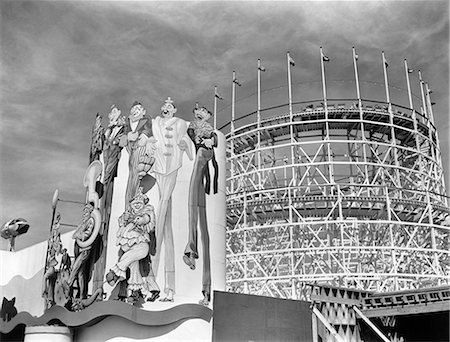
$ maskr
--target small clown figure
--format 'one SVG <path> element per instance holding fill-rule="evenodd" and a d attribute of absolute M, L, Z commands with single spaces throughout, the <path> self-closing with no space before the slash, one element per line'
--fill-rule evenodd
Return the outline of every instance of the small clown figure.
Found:
<path fill-rule="evenodd" d="M 112 267 L 106 277 L 107 282 L 112 286 L 118 281 L 126 280 L 126 270 L 130 269 L 130 275 L 128 281 L 128 295 L 135 298 L 139 296 L 151 295 L 154 301 L 159 295 L 159 288 L 154 279 L 153 273 L 150 265 L 147 264 L 148 274 L 144 274 L 139 262 L 149 255 L 154 255 L 154 249 L 149 246 L 155 243 L 150 239 L 155 238 L 153 234 L 155 227 L 155 215 L 153 206 L 148 203 L 148 197 L 142 194 L 142 188 L 139 188 L 137 193 L 130 203 L 129 207 L 119 218 L 119 229 L 117 233 L 117 244 L 123 253 L 116 265 Z"/>

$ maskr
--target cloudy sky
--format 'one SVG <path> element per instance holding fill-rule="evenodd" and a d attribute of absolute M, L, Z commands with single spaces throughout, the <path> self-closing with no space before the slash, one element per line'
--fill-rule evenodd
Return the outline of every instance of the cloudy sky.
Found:
<path fill-rule="evenodd" d="M 286 51 L 290 51 L 296 62 L 292 72 L 294 87 L 294 100 L 306 99 L 303 90 L 320 80 L 319 45 L 332 60 L 327 65 L 330 97 L 343 95 L 342 90 L 355 88 L 339 86 L 339 80 L 353 81 L 351 49 L 354 45 L 359 55 L 360 80 L 383 83 L 380 51 L 384 50 L 389 61 L 389 79 L 394 92 L 402 93 L 406 87 L 403 65 L 404 57 L 415 70 L 420 69 L 433 90 L 434 111 L 440 136 L 448 185 L 449 117 L 449 10 L 447 1 L 425 1 L 277 2 L 273 1 L 255 2 L 198 1 L 194 2 L 26 1 L 4 1 L 0 2 L 1 17 L 0 28 L 1 57 L 0 156 L 0 223 L 18 217 L 25 217 L 31 224 L 30 232 L 16 243 L 19 249 L 48 237 L 51 212 L 50 203 L 54 190 L 58 188 L 62 199 L 83 201 L 82 177 L 88 162 L 91 128 L 96 112 L 107 113 L 113 102 L 127 114 L 133 101 L 140 100 L 151 114 L 155 115 L 166 97 L 171 95 L 178 107 L 178 115 L 189 120 L 195 101 L 212 107 L 213 86 L 217 85 L 224 100 L 219 105 L 218 126 L 229 122 L 231 72 L 235 69 L 243 87 L 239 88 L 238 99 L 250 98 L 256 92 L 256 61 L 260 57 L 266 69 L 262 89 L 282 89 L 286 97 Z M 79 209 L 61 206 L 63 221 L 74 223 L 78 221 Z M 414 93 L 418 95 L 417 75 L 411 77 Z M 262 107 L 271 105 L 270 97 L 264 97 Z"/>

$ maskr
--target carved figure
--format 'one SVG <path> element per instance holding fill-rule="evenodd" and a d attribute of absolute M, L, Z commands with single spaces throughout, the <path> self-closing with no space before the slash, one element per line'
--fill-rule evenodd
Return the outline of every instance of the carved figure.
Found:
<path fill-rule="evenodd" d="M 193 109 L 194 119 L 189 126 L 187 133 L 194 143 L 196 150 L 195 160 L 190 182 L 188 200 L 189 226 L 189 232 L 188 241 L 184 253 L 183 260 L 191 269 L 195 269 L 195 261 L 198 257 L 197 238 L 197 228 L 199 225 L 203 249 L 203 264 L 202 293 L 204 297 L 199 303 L 203 305 L 208 305 L 210 301 L 211 285 L 210 259 L 209 246 L 209 235 L 206 214 L 206 201 L 204 180 L 209 178 L 208 161 L 212 160 L 214 156 L 214 152 L 213 147 L 217 147 L 217 137 L 212 126 L 208 122 L 212 115 L 212 113 L 204 107 Z"/>
<path fill-rule="evenodd" d="M 94 125 L 92 131 L 92 138 L 90 152 L 89 163 L 90 163 L 95 160 L 98 160 L 103 148 L 104 132 L 104 130 L 101 124 L 102 118 L 99 114 L 97 112 Z"/>
<path fill-rule="evenodd" d="M 80 298 L 87 298 L 88 273 L 86 269 L 87 265 L 87 261 L 90 255 L 91 248 L 90 244 L 81 248 L 78 242 L 86 242 L 94 231 L 94 227 L 95 223 L 94 219 L 91 215 L 95 208 L 90 204 L 86 204 L 83 210 L 83 217 L 77 229 L 73 235 L 73 237 L 76 241 L 74 245 L 75 260 L 72 271 L 71 271 L 68 282 L 69 286 L 73 286 L 75 280 L 77 279 L 78 281 L 79 290 L 77 296 Z"/>
<path fill-rule="evenodd" d="M 43 279 L 43 292 L 42 296 L 44 297 L 46 303 L 46 307 L 49 308 L 55 304 L 54 291 L 57 274 L 56 267 L 58 263 L 56 256 L 61 253 L 62 245 L 60 234 L 60 221 L 61 217 L 59 213 L 57 213 L 55 219 L 48 242 L 47 259 L 46 258 L 45 273 Z"/>
<path fill-rule="evenodd" d="M 112 287 L 117 281 L 128 280 L 128 295 L 132 301 L 147 295 L 151 295 L 150 299 L 153 301 L 159 296 L 159 288 L 154 279 L 153 273 L 150 264 L 140 266 L 140 261 L 145 259 L 148 255 L 154 255 L 155 242 L 151 240 L 151 232 L 154 232 L 155 226 L 155 217 L 154 208 L 148 202 L 148 197 L 142 194 L 142 188 L 139 188 L 137 193 L 130 203 L 129 206 L 119 218 L 119 228 L 117 232 L 117 244 L 120 248 L 121 255 L 117 263 L 111 269 L 105 278 Z M 129 277 L 127 280 L 127 269 L 129 269 Z M 149 247 L 153 244 L 153 248 Z"/>
<path fill-rule="evenodd" d="M 191 143 L 187 133 L 187 125 L 185 121 L 174 116 L 177 110 L 169 96 L 161 108 L 161 115 L 156 117 L 152 126 L 155 147 L 154 154 L 155 161 L 152 168 L 155 176 L 159 192 L 159 199 L 156 223 L 156 254 L 153 260 L 153 269 L 155 276 L 157 275 L 160 257 L 160 252 L 163 240 L 165 246 L 164 265 L 165 283 L 164 290 L 166 297 L 159 300 L 172 302 L 175 291 L 175 276 L 174 245 L 172 223 L 172 195 L 176 182 L 179 168 L 182 166 L 182 158 L 184 150 L 192 161 Z"/>
<path fill-rule="evenodd" d="M 126 146 L 129 156 L 129 174 L 126 192 L 126 199 L 125 201 L 128 205 L 134 197 L 142 179 L 150 169 L 153 162 L 153 151 L 151 150 L 152 144 L 146 144 L 152 136 L 152 120 L 150 116 L 146 115 L 146 111 L 142 104 L 136 101 L 135 101 L 131 108 L 129 117 L 124 129 L 124 136 L 121 137 L 120 142 L 120 146 Z M 153 178 L 149 174 L 147 177 Z"/>
<path fill-rule="evenodd" d="M 87 298 L 87 287 L 89 279 L 91 275 L 91 264 L 89 259 L 91 252 L 91 248 L 99 233 L 101 222 L 101 215 L 99 209 L 99 196 L 96 190 L 96 183 L 102 172 L 102 164 L 97 160 L 90 164 L 86 171 L 83 182 L 84 186 L 87 187 L 87 203 L 84 207 L 81 221 L 73 235 L 75 242 L 74 246 L 75 260 L 67 282 L 69 287 L 72 287 L 75 281 L 78 280 L 78 290 L 77 297 L 83 299 Z"/>
<path fill-rule="evenodd" d="M 105 271 L 108 232 L 111 212 L 112 199 L 114 184 L 114 180 L 117 175 L 117 170 L 122 148 L 119 144 L 120 140 L 124 135 L 125 124 L 125 117 L 121 115 L 121 111 L 114 105 L 112 105 L 110 113 L 108 114 L 109 122 L 104 134 L 103 154 L 104 166 L 104 182 L 105 192 L 101 203 L 102 213 L 102 227 L 100 233 L 103 236 L 96 243 L 95 250 L 95 254 L 98 255 L 98 260 L 95 265 L 94 276 L 94 280 L 93 289 L 102 288 Z"/>
<path fill-rule="evenodd" d="M 122 136 L 123 136 L 126 123 L 126 120 L 124 116 L 121 116 L 121 111 L 114 105 L 112 105 L 110 113 L 108 115 L 109 120 L 109 124 L 105 131 L 104 136 L 105 140 L 104 141 L 103 154 L 104 152 L 104 167 L 105 171 L 104 178 L 104 184 L 107 185 L 117 176 L 117 168 L 120 157 L 122 147 L 118 145 Z"/>

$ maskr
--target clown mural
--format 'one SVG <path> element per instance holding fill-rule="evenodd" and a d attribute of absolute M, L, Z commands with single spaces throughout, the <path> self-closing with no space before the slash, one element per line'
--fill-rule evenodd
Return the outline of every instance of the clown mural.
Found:
<path fill-rule="evenodd" d="M 184 151 L 192 161 L 191 145 L 187 133 L 187 125 L 185 121 L 173 115 L 178 111 L 169 96 L 161 108 L 160 114 L 153 122 L 152 128 L 155 141 L 154 163 L 151 171 L 154 173 L 159 192 L 159 199 L 156 224 L 156 253 L 153 264 L 153 269 L 156 276 L 159 264 L 161 247 L 163 240 L 165 245 L 164 266 L 164 276 L 165 282 L 164 291 L 166 295 L 161 301 L 173 302 L 173 296 L 175 293 L 175 280 L 174 245 L 172 223 L 172 196 L 177 180 L 178 171 L 182 165 L 182 158 Z"/>
<path fill-rule="evenodd" d="M 163 103 L 157 116 L 152 119 L 140 101 L 134 101 L 127 119 L 115 104 L 110 107 L 108 125 L 103 129 L 100 115 L 96 115 L 90 154 L 93 161 L 86 171 L 84 184 L 87 188 L 87 196 L 82 219 L 73 236 L 75 253 L 72 266 L 66 266 L 67 277 L 53 287 L 48 284 L 54 277 L 51 267 L 44 278 L 45 297 L 54 297 L 49 286 L 60 292 L 58 305 L 64 305 L 71 310 L 80 310 L 97 300 L 106 299 L 105 284 L 111 285 L 109 299 L 118 299 L 139 307 L 144 303 L 158 300 L 166 305 L 175 302 L 176 289 L 180 303 L 196 301 L 195 288 L 199 289 L 201 276 L 202 298 L 198 304 L 208 306 L 211 299 L 211 275 L 210 234 L 207 221 L 206 196 L 212 188 L 216 194 L 218 172 L 214 150 L 218 144 L 218 137 L 208 120 L 213 115 L 204 107 L 194 109 L 194 119 L 190 124 L 176 116 L 177 109 L 173 100 L 169 96 Z M 92 294 L 88 293 L 88 282 L 93 279 Z M 198 229 L 201 235 L 201 247 L 197 245 Z M 160 295 L 160 290 L 157 280 L 163 285 L 164 295 Z M 198 261 L 199 273 L 190 271 L 195 269 Z M 70 263 L 70 258 L 66 251 L 65 258 Z M 209 164 L 214 172 L 210 177 Z M 159 265 L 161 274 L 157 279 Z M 48 306 L 54 305 L 50 299 Z"/>
<path fill-rule="evenodd" d="M 141 308 L 145 302 L 154 302 L 159 298 L 158 303 L 146 304 L 145 308 L 169 308 L 174 305 L 197 302 L 198 291 L 201 285 L 202 297 L 199 304 L 209 306 L 211 298 L 211 262 L 218 271 L 218 290 L 225 287 L 224 237 L 219 237 L 215 245 L 213 241 L 215 235 L 208 230 L 207 216 L 213 220 L 212 227 L 220 227 L 219 236 L 225 229 L 225 209 L 222 218 L 220 210 L 225 207 L 225 196 L 212 198 L 210 211 L 206 210 L 206 195 L 213 189 L 217 192 L 218 169 L 214 149 L 218 146 L 219 138 L 208 121 L 213 115 L 204 107 L 194 109 L 194 119 L 190 124 L 176 115 L 177 109 L 173 100 L 169 96 L 163 103 L 157 116 L 151 117 L 140 102 L 134 101 L 127 119 L 116 105 L 112 105 L 108 114 L 108 125 L 103 129 L 101 115 L 97 114 L 93 128 L 90 155 L 91 162 L 85 173 L 83 184 L 86 188 L 86 197 L 81 220 L 72 236 L 73 247 L 70 251 L 61 244 L 59 237 L 59 214 L 54 223 L 43 280 L 43 295 L 48 309 L 55 305 L 63 306 L 72 311 L 79 311 L 101 300 L 121 300 Z M 223 258 L 219 247 L 219 257 L 214 261 L 215 250 L 211 261 L 210 244 L 214 246 L 223 246 Z M 201 235 L 201 246 L 197 244 L 198 229 Z M 159 281 L 163 285 L 164 295 L 160 295 Z M 223 168 L 225 164 L 225 152 L 223 148 Z M 210 176 L 210 165 L 215 174 Z M 157 279 L 159 265 L 161 273 Z"/>

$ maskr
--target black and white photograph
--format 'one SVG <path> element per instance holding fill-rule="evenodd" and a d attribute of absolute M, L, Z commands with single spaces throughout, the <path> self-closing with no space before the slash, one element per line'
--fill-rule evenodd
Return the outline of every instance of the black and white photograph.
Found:
<path fill-rule="evenodd" d="M 0 261 L 0 340 L 33 342 L 164 341 L 444 342 L 450 340 L 450 219 L 449 2 L 442 0 L 189 1 L 63 0 L 0 0 Z"/>

